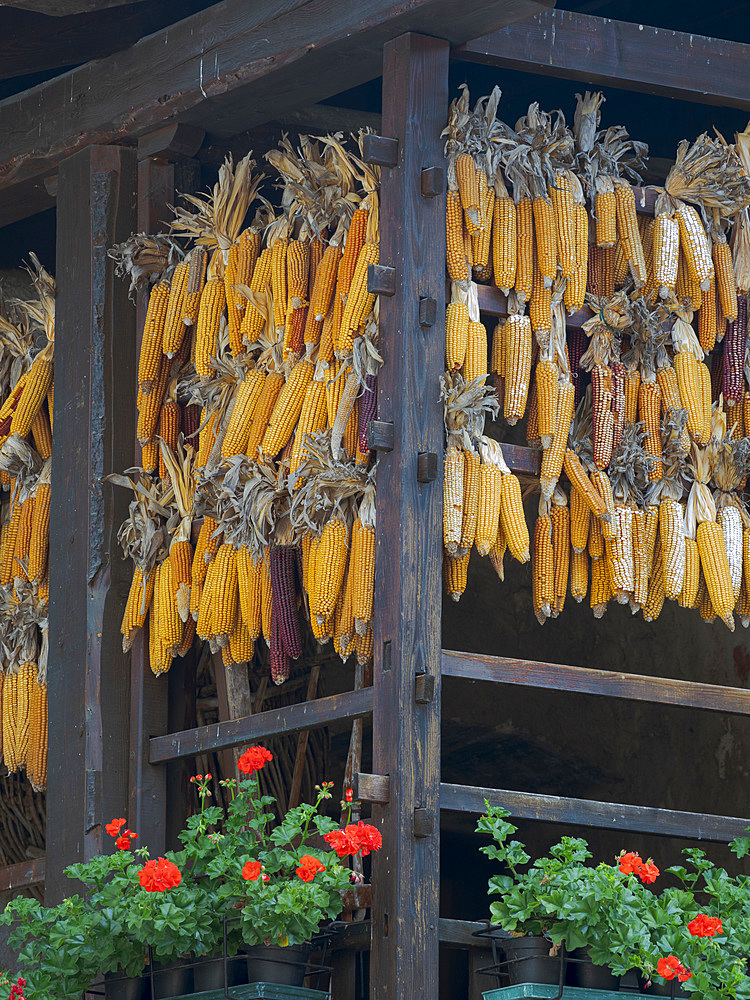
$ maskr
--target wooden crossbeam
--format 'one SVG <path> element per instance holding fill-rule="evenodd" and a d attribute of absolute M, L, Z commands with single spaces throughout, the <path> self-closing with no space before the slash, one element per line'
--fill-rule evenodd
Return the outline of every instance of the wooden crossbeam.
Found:
<path fill-rule="evenodd" d="M 557 9 L 543 12 L 529 19 L 472 40 L 457 48 L 455 55 L 463 60 L 584 82 L 588 84 L 625 89 L 705 104 L 750 110 L 750 93 L 745 83 L 750 62 L 750 45 Z"/>
<path fill-rule="evenodd" d="M 487 801 L 491 805 L 502 806 L 509 810 L 511 817 L 556 823 L 635 832 L 688 839 L 727 842 L 735 837 L 744 835 L 750 827 L 750 819 L 580 799 L 493 788 L 442 783 L 440 791 L 441 810 L 477 814 L 485 813 Z"/>
<path fill-rule="evenodd" d="M 198 753 L 221 750 L 274 735 L 285 735 L 370 715 L 373 707 L 373 688 L 357 690 L 288 706 L 242 718 L 150 739 L 150 762 L 154 764 L 192 756 Z"/>
<path fill-rule="evenodd" d="M 442 676 L 511 684 L 522 686 L 607 696 L 621 699 L 660 703 L 739 715 L 750 715 L 750 690 L 669 678 L 648 676 L 535 661 L 442 650 Z"/>
<path fill-rule="evenodd" d="M 45 857 L 40 857 L 0 868 L 0 892 L 12 890 L 33 885 L 42 884 L 45 880 Z"/>

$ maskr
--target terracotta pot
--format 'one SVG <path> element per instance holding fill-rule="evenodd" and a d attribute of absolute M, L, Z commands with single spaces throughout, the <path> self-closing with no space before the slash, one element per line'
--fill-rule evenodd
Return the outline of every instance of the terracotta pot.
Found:
<path fill-rule="evenodd" d="M 510 963 L 505 968 L 511 986 L 526 983 L 557 985 L 560 981 L 561 964 L 563 960 L 560 956 L 552 958 L 548 955 L 552 944 L 545 938 L 528 936 L 503 940 L 502 947 L 506 961 Z"/>
<path fill-rule="evenodd" d="M 283 947 L 259 945 L 247 949 L 247 961 L 248 983 L 271 983 L 298 987 L 303 985 L 307 963 L 311 950 L 311 944 L 306 944 Z"/>

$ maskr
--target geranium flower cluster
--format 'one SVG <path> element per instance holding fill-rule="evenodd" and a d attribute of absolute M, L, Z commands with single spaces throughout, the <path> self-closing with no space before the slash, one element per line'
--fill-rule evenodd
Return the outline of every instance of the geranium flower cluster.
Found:
<path fill-rule="evenodd" d="M 19 977 L 16 983 L 11 986 L 9 1000 L 24 1000 L 24 991 L 26 984 L 26 979 Z"/>
<path fill-rule="evenodd" d="M 717 934 L 721 935 L 723 932 L 722 922 L 721 918 L 708 916 L 704 914 L 700 913 L 686 925 L 691 935 L 698 937 L 713 937 Z"/>
<path fill-rule="evenodd" d="M 242 870 L 242 877 L 247 881 L 257 881 L 260 876 L 263 882 L 269 882 L 270 878 L 263 870 L 262 862 L 251 860 L 246 862 Z"/>
<path fill-rule="evenodd" d="M 379 849 L 382 845 L 382 837 L 380 833 L 374 826 L 361 821 L 356 824 L 349 824 L 342 830 L 336 830 L 324 835 L 323 839 L 327 842 L 340 858 L 347 856 L 353 856 L 360 852 L 364 856 Z"/>
<path fill-rule="evenodd" d="M 670 956 L 658 959 L 656 973 L 666 980 L 670 981 L 677 977 L 679 982 L 685 982 L 692 976 L 692 972 L 684 967 L 675 955 Z"/>
<path fill-rule="evenodd" d="M 316 858 L 310 855 L 304 855 L 300 858 L 299 865 L 296 869 L 297 876 L 304 882 L 311 882 L 317 873 L 326 871 L 325 866 Z"/>
<path fill-rule="evenodd" d="M 172 862 L 162 857 L 148 861 L 139 873 L 139 884 L 148 892 L 163 892 L 179 886 L 182 880 L 182 876 L 177 866 Z"/>
<path fill-rule="evenodd" d="M 267 748 L 260 746 L 255 746 L 247 749 L 240 757 L 237 763 L 238 769 L 245 774 L 250 775 L 263 768 L 267 762 L 273 761 L 273 756 Z"/>
<path fill-rule="evenodd" d="M 619 858 L 619 870 L 626 874 L 637 874 L 643 883 L 651 883 L 655 882 L 660 873 L 658 868 L 650 858 L 647 862 L 643 861 L 639 854 L 632 852 L 622 852 Z"/>
<path fill-rule="evenodd" d="M 122 828 L 126 822 L 124 818 L 118 818 L 105 825 L 105 829 L 108 834 L 115 839 L 115 846 L 120 850 L 129 850 L 132 840 L 137 839 L 138 834 L 126 828 L 123 831 Z"/>

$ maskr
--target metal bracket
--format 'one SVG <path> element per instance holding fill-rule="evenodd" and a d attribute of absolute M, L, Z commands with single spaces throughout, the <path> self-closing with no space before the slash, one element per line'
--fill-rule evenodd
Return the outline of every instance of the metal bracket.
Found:
<path fill-rule="evenodd" d="M 419 807 L 414 810 L 413 821 L 413 834 L 415 838 L 426 838 L 432 836 L 435 830 L 435 812 L 429 808 Z"/>
<path fill-rule="evenodd" d="M 384 452 L 389 452 L 393 450 L 395 441 L 394 426 L 392 422 L 372 420 L 368 423 L 367 432 L 367 442 L 368 450 L 374 450 Z"/>
<path fill-rule="evenodd" d="M 367 275 L 367 289 L 368 293 L 390 297 L 396 294 L 396 275 L 395 268 L 384 265 L 372 264 L 368 266 Z"/>
<path fill-rule="evenodd" d="M 418 454 L 417 477 L 418 483 L 429 483 L 434 481 L 437 477 L 437 454 L 430 452 L 421 452 Z"/>
<path fill-rule="evenodd" d="M 398 164 L 399 144 L 397 139 L 370 134 L 363 136 L 362 149 L 364 161 L 371 164 L 389 167 L 394 167 Z"/>
<path fill-rule="evenodd" d="M 427 198 L 432 198 L 441 195 L 445 188 L 445 174 L 443 168 L 439 166 L 434 166 L 421 169 L 421 196 Z"/>

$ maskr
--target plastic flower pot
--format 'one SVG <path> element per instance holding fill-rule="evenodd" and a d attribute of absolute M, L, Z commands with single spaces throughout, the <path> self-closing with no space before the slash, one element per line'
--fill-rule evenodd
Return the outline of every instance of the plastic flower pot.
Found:
<path fill-rule="evenodd" d="M 189 994 L 193 992 L 193 969 L 183 964 L 164 964 L 156 962 L 154 966 L 153 977 L 153 1000 L 164 1000 Z"/>
<path fill-rule="evenodd" d="M 542 936 L 533 937 L 528 936 L 508 939 L 502 942 L 502 947 L 507 964 L 505 968 L 511 986 L 529 983 L 555 985 L 560 982 L 560 977 L 562 957 L 549 957 L 551 942 Z"/>
<path fill-rule="evenodd" d="M 686 998 L 691 995 L 682 989 L 682 984 L 678 982 L 666 981 L 662 981 L 661 977 L 655 977 L 650 986 L 645 992 L 648 994 L 668 997 L 673 996 L 676 998 Z"/>
<path fill-rule="evenodd" d="M 224 962 L 222 957 L 206 959 L 193 967 L 193 988 L 196 993 L 207 991 L 224 989 Z M 227 986 L 235 986 L 247 983 L 247 976 L 246 963 L 240 960 L 230 958 L 227 962 Z"/>
<path fill-rule="evenodd" d="M 247 949 L 247 963 L 248 983 L 269 983 L 299 987 L 303 985 L 307 963 L 312 947 L 310 943 L 285 947 L 258 945 Z"/>
<path fill-rule="evenodd" d="M 105 994 L 106 1000 L 148 1000 L 150 993 L 148 980 L 144 978 L 125 978 L 120 972 L 105 974 Z"/>
<path fill-rule="evenodd" d="M 584 988 L 618 991 L 619 979 L 605 966 L 594 965 L 589 959 L 588 948 L 579 948 L 569 953 L 569 958 L 582 961 L 572 961 L 567 964 L 566 975 L 567 985 L 576 986 Z"/>

